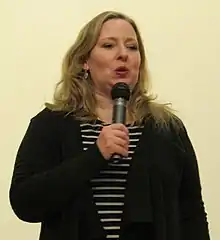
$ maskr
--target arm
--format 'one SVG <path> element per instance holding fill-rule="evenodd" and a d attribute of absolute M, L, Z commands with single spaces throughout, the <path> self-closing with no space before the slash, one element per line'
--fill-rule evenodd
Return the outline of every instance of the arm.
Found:
<path fill-rule="evenodd" d="M 22 141 L 17 154 L 15 164 L 10 191 L 10 199 L 11 205 L 16 215 L 22 220 L 30 222 L 40 222 L 57 212 L 62 211 L 66 204 L 72 202 L 88 184 L 88 182 L 98 171 L 101 166 L 106 162 L 99 151 L 96 144 L 85 152 L 71 159 L 60 159 L 61 139 L 62 125 L 59 123 L 63 121 L 60 116 L 55 116 L 50 112 L 44 112 L 32 119 L 25 135 Z"/>
<path fill-rule="evenodd" d="M 179 193 L 180 208 L 182 233 L 183 240 L 196 240 L 194 239 L 203 240 L 210 240 L 207 219 L 201 191 L 201 186 L 198 165 L 196 155 L 188 135 L 186 129 L 182 124 L 182 128 L 178 137 L 180 141 L 180 146 L 181 146 L 178 150 L 178 154 L 182 160 L 184 165 L 183 169 L 181 185 Z"/>

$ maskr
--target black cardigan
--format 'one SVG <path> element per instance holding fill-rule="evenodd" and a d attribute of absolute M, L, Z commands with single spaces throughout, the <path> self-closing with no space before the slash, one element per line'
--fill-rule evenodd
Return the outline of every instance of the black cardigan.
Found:
<path fill-rule="evenodd" d="M 92 197 L 92 193 L 89 185 L 90 179 L 94 177 L 107 162 L 102 156 L 96 144 L 92 145 L 87 151 L 83 153 L 79 122 L 70 115 L 66 116 L 63 112 L 55 112 L 45 109 L 32 118 L 19 148 L 16 159 L 10 190 L 10 203 L 17 217 L 26 222 L 41 222 L 40 240 L 81 240 L 104 239 L 104 233 L 99 220 Z M 167 130 L 158 130 L 150 119 L 146 124 L 133 158 L 130 171 L 128 175 L 127 188 L 125 198 L 125 206 L 123 218 L 124 230 L 133 225 L 144 226 L 137 231 L 143 235 L 143 239 L 147 239 L 147 223 L 152 223 L 156 240 L 209 240 L 208 225 L 201 193 L 201 188 L 196 157 L 186 131 L 182 123 L 182 129 L 178 132 L 171 127 Z M 131 234 L 126 239 L 133 239 Z"/>

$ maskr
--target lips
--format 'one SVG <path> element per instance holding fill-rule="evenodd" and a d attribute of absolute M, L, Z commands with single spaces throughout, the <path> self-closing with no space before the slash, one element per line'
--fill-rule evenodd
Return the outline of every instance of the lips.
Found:
<path fill-rule="evenodd" d="M 121 66 L 117 68 L 114 70 L 117 72 L 127 72 L 130 70 L 128 68 L 124 66 Z"/>
<path fill-rule="evenodd" d="M 130 70 L 126 67 L 122 66 L 115 69 L 115 71 L 116 75 L 119 77 L 126 77 L 129 71 Z"/>

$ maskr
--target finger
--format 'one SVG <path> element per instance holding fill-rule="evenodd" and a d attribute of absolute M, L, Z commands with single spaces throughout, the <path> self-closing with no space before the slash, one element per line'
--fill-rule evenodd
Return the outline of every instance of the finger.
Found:
<path fill-rule="evenodd" d="M 115 145 L 118 145 L 128 150 L 129 143 L 128 142 L 128 141 L 123 139 L 119 137 L 115 137 L 113 140 Z"/>
<path fill-rule="evenodd" d="M 119 123 L 115 123 L 109 126 L 111 127 L 111 128 L 115 130 L 119 130 L 123 131 L 128 134 L 129 132 L 127 128 L 124 124 Z"/>
<path fill-rule="evenodd" d="M 118 154 L 122 156 L 127 157 L 128 155 L 128 150 L 121 146 L 117 145 L 115 145 L 114 148 L 114 153 L 112 154 Z"/>
<path fill-rule="evenodd" d="M 113 136 L 114 136 L 118 138 L 120 138 L 124 140 L 128 143 L 129 143 L 130 139 L 129 141 L 129 137 L 128 134 L 120 130 L 113 130 Z"/>

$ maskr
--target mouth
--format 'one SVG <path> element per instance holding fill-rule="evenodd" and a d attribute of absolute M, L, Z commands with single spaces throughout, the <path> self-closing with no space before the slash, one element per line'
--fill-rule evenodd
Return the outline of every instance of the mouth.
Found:
<path fill-rule="evenodd" d="M 114 70 L 117 76 L 122 77 L 126 77 L 128 75 L 129 71 L 130 70 L 126 67 L 123 66 L 119 67 Z"/>

